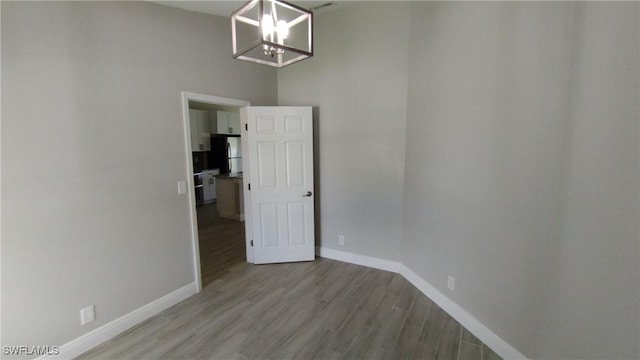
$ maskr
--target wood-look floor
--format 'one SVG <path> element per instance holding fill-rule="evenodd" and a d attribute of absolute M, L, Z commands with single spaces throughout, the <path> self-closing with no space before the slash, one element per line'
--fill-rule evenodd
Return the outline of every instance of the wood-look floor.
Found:
<path fill-rule="evenodd" d="M 204 218 L 200 223 L 201 252 L 204 286 L 203 291 L 82 355 L 79 359 L 395 359 L 500 359 L 497 355 L 398 274 L 325 259 L 318 259 L 314 262 L 266 265 L 252 265 L 245 262 L 242 223 L 220 219 L 208 223 Z M 219 251 L 230 256 L 224 260 L 209 256 L 216 253 L 215 241 L 222 241 Z M 229 244 L 222 239 L 229 237 L 243 245 Z M 212 244 L 202 244 L 210 236 Z"/>
<path fill-rule="evenodd" d="M 218 213 L 215 204 L 202 206 L 197 208 L 201 273 L 203 288 L 206 288 L 214 280 L 228 273 L 230 268 L 234 265 L 246 262 L 246 247 L 244 231 L 244 222 L 237 221 L 218 217 Z"/>

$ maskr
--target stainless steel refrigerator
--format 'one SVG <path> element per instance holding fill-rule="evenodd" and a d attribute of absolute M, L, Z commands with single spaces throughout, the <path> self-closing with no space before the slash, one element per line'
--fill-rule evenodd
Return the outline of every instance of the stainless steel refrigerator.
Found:
<path fill-rule="evenodd" d="M 230 176 L 237 176 L 242 175 L 243 170 L 242 163 L 242 149 L 241 138 L 238 136 L 211 135 L 211 149 L 209 163 L 210 167 L 215 168 L 219 168 L 221 174 L 227 174 Z"/>

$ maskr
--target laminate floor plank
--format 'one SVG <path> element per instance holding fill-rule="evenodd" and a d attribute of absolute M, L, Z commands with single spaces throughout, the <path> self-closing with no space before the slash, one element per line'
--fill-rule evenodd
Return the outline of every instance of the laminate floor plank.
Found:
<path fill-rule="evenodd" d="M 457 360 L 459 352 L 459 347 L 461 342 L 462 330 L 462 326 L 456 321 L 448 315 L 446 315 L 445 319 L 439 338 L 437 349 L 436 359 L 443 360 Z"/>
<path fill-rule="evenodd" d="M 378 303 L 373 312 L 373 316 L 367 321 L 366 325 L 372 327 L 381 327 L 388 321 L 388 317 L 393 309 L 393 305 L 397 299 L 397 297 L 389 293 L 385 293 Z"/>
<path fill-rule="evenodd" d="M 294 355 L 294 359 L 304 359 L 304 360 L 316 358 L 326 347 L 334 341 L 336 335 L 334 331 L 322 328 L 313 333 L 313 334 L 302 347 L 299 352 Z"/>
<path fill-rule="evenodd" d="M 392 353 L 391 358 L 396 359 L 412 359 L 412 356 L 416 353 L 419 343 L 420 327 L 410 324 L 405 321 L 404 325 L 401 331 L 397 342 L 394 348 L 394 352 Z"/>
<path fill-rule="evenodd" d="M 414 354 L 409 358 L 411 359 L 430 360 L 435 360 L 436 358 L 437 349 L 433 347 L 431 347 L 423 343 L 418 342 L 415 349 Z"/>
<path fill-rule="evenodd" d="M 380 325 L 379 331 L 370 346 L 365 356 L 366 359 L 385 359 L 392 358 L 393 353 L 396 351 L 395 347 L 401 332 L 404 320 L 406 315 L 406 311 L 392 308 L 386 315 L 386 321 Z"/>
<path fill-rule="evenodd" d="M 230 359 L 240 357 L 245 358 L 236 352 L 240 345 L 247 337 L 249 333 L 243 332 L 237 332 L 226 338 L 217 346 L 212 346 L 212 350 L 209 354 L 208 359 Z M 206 350 L 203 352 L 207 353 Z"/>
<path fill-rule="evenodd" d="M 337 340 L 332 349 L 336 352 L 345 353 L 360 332 L 361 332 L 370 316 L 367 311 L 359 307 L 353 311 L 346 322 L 339 328 L 338 333 Z"/>
<path fill-rule="evenodd" d="M 366 275 L 364 280 L 356 287 L 351 291 L 351 296 L 362 298 L 366 298 L 369 294 L 375 287 L 377 284 L 377 280 L 373 273 L 368 271 Z"/>
<path fill-rule="evenodd" d="M 313 313 L 304 310 L 298 312 L 286 322 L 288 323 L 281 327 L 271 334 L 269 341 L 266 342 L 261 354 L 260 358 L 270 358 L 274 357 L 284 349 L 286 344 L 288 344 L 292 338 L 296 336 L 306 323 L 315 321 L 315 317 Z"/>
<path fill-rule="evenodd" d="M 481 344 L 481 348 L 482 360 L 497 360 L 501 359 L 496 353 L 484 344 Z"/>
<path fill-rule="evenodd" d="M 351 343 L 349 347 L 345 353 L 344 359 L 354 360 L 365 359 L 365 356 L 371 347 L 371 343 L 372 344 L 377 335 L 378 329 L 366 326 L 362 326 L 355 339 Z"/>
<path fill-rule="evenodd" d="M 466 329 L 463 328 L 462 338 L 462 342 L 463 341 L 476 345 L 480 345 L 481 343 L 481 341 L 470 332 Z"/>
<path fill-rule="evenodd" d="M 480 345 L 474 344 L 464 341 L 463 340 L 460 344 L 458 359 L 456 360 L 478 360 L 482 359 L 482 353 Z"/>
<path fill-rule="evenodd" d="M 380 302 L 384 297 L 386 293 L 387 289 L 386 284 L 377 284 L 365 299 L 362 306 L 364 310 L 365 309 L 373 312 L 377 307 Z"/>
<path fill-rule="evenodd" d="M 330 313 L 324 324 L 325 328 L 335 331 L 339 331 L 343 326 L 353 315 L 356 310 L 360 305 L 362 298 L 348 297 L 339 302 L 335 302 L 326 309 L 330 309 Z"/>
<path fill-rule="evenodd" d="M 420 336 L 419 341 L 432 348 L 437 348 L 441 330 L 442 330 L 444 324 L 446 313 L 439 307 L 434 304 L 429 310 L 422 328 Z"/>
<path fill-rule="evenodd" d="M 409 310 L 409 309 L 415 298 L 419 292 L 413 285 L 406 281 L 403 287 L 394 306 L 396 308 L 404 310 Z"/>
<path fill-rule="evenodd" d="M 107 359 L 235 359 L 239 360 L 270 359 L 286 360 L 291 359 L 415 359 L 496 360 L 501 358 L 398 274 L 321 258 L 313 262 L 282 264 L 254 265 L 246 263 L 245 254 L 244 223 L 218 218 L 213 205 L 198 208 L 199 230 L 203 291 L 147 320 L 78 357 L 82 360 Z"/>
<path fill-rule="evenodd" d="M 425 321 L 427 315 L 432 305 L 431 300 L 424 296 L 418 293 L 410 307 L 407 322 L 408 323 L 422 328 Z"/>
<path fill-rule="evenodd" d="M 392 280 L 389 285 L 388 292 L 393 295 L 398 296 L 400 295 L 400 293 L 407 282 L 400 274 L 393 274 Z"/>

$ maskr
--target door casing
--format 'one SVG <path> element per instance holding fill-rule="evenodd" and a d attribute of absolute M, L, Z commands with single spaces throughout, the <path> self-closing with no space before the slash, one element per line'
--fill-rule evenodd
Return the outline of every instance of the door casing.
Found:
<path fill-rule="evenodd" d="M 189 101 L 193 101 L 217 105 L 239 107 L 241 116 L 241 139 L 246 140 L 246 113 L 244 107 L 251 105 L 249 101 L 215 96 L 187 91 L 181 91 L 183 126 L 184 151 L 186 166 L 187 192 L 189 207 L 189 217 L 190 221 L 194 270 L 194 275 L 198 293 L 202 290 L 201 266 L 200 262 L 199 241 L 193 174 L 191 139 L 191 133 L 189 117 Z M 251 220 L 250 211 L 246 212 L 247 196 L 250 205 L 250 192 L 246 188 L 247 184 L 243 182 L 244 189 L 245 215 L 245 232 L 247 255 L 247 261 L 253 264 L 253 250 L 250 244 L 251 240 L 251 236 L 247 229 L 250 229 Z M 249 168 L 249 161 L 246 141 L 243 141 L 243 169 Z"/>

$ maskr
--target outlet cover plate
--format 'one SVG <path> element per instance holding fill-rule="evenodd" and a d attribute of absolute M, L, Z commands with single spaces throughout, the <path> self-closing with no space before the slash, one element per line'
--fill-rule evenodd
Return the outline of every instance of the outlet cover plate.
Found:
<path fill-rule="evenodd" d="M 95 320 L 95 305 L 91 305 L 87 307 L 80 310 L 80 321 L 81 325 L 84 325 Z"/>
<path fill-rule="evenodd" d="M 184 181 L 179 181 L 177 182 L 178 190 L 178 194 L 181 195 L 186 194 L 187 191 L 186 186 L 186 182 Z"/>
<path fill-rule="evenodd" d="M 455 278 L 451 276 L 448 276 L 448 281 L 447 286 L 450 291 L 455 291 Z"/>

